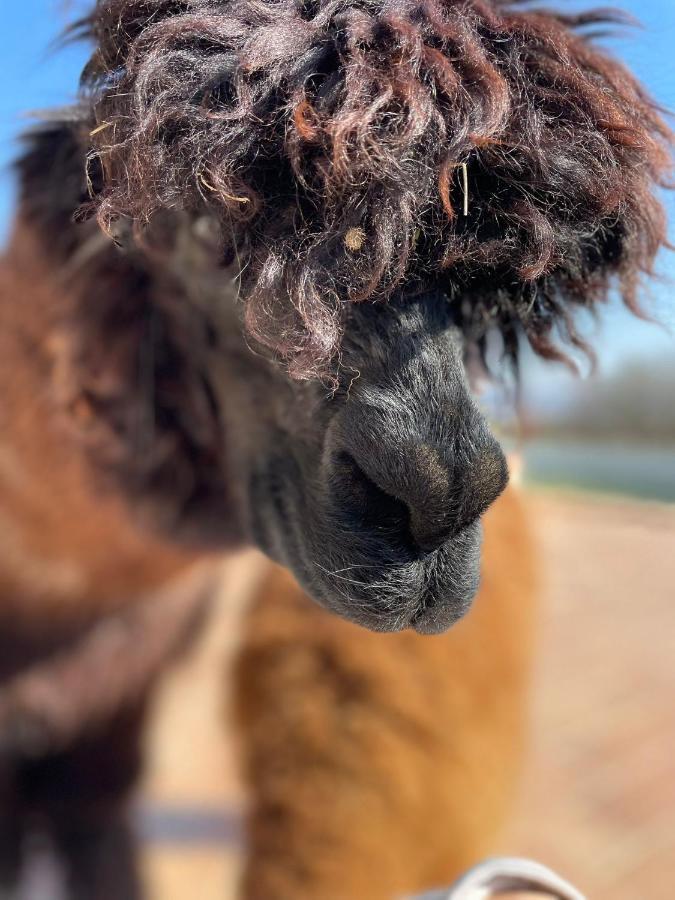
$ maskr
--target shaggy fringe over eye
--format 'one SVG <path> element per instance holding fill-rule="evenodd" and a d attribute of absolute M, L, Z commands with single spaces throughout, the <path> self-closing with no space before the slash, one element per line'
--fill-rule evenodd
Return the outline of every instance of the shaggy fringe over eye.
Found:
<path fill-rule="evenodd" d="M 522 330 L 542 357 L 560 358 L 556 335 L 579 342 L 570 316 L 576 306 L 594 307 L 616 285 L 635 311 L 641 274 L 650 273 L 666 232 L 664 212 L 654 190 L 669 174 L 671 133 L 645 91 L 621 64 L 595 46 L 590 32 L 621 17 L 605 11 L 566 16 L 509 0 L 100 0 L 87 26 L 98 45 L 83 78 L 93 111 L 92 154 L 100 160 L 104 183 L 94 201 L 103 227 L 127 216 L 141 229 L 161 210 L 177 209 L 218 217 L 225 261 L 240 260 L 249 333 L 284 358 L 295 378 L 321 374 L 338 353 L 350 301 L 385 299 L 403 288 L 442 287 L 467 333 L 479 340 L 492 325 L 511 337 Z"/>

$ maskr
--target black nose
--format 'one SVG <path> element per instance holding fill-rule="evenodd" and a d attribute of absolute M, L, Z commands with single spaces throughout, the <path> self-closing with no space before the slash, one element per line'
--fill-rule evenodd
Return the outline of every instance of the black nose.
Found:
<path fill-rule="evenodd" d="M 446 441 L 432 441 L 392 434 L 390 429 L 345 429 L 346 443 L 334 457 L 333 490 L 362 526 L 394 540 L 402 540 L 423 552 L 435 550 L 476 520 L 502 492 L 508 480 L 507 467 L 503 452 L 483 421 L 472 412 L 470 419 Z"/>
<path fill-rule="evenodd" d="M 418 547 L 425 551 L 433 551 L 480 517 L 505 488 L 508 478 L 506 463 L 502 450 L 487 429 L 478 442 L 472 441 L 463 447 L 435 447 L 425 443 L 411 448 L 408 462 L 412 470 L 399 492 L 409 512 L 409 528 L 411 536 Z"/>

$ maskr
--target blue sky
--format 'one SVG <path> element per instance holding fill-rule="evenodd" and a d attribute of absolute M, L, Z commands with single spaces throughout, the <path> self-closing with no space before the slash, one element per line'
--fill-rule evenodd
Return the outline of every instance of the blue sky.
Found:
<path fill-rule="evenodd" d="M 75 47 L 50 51 L 50 44 L 62 28 L 88 6 L 87 0 L 25 0 L 9 3 L 3 2 L 3 53 L 0 83 L 0 241 L 5 236 L 13 202 L 13 186 L 8 166 L 16 150 L 15 137 L 30 120 L 26 115 L 31 111 L 65 103 L 73 99 L 85 54 L 85 48 Z M 661 104 L 675 111 L 675 0 L 614 0 L 613 4 L 641 19 L 644 27 L 612 41 L 613 46 L 645 82 Z M 630 355 L 655 357 L 675 351 L 675 254 L 663 254 L 660 268 L 667 281 L 654 285 L 651 291 L 657 314 L 671 332 L 633 320 L 615 304 L 603 318 L 601 326 L 603 336 L 601 362 L 605 369 L 616 368 Z M 546 382 L 547 391 L 565 379 L 554 370 L 537 370 L 532 375 Z M 572 9 L 587 8 L 590 4 L 581 0 L 557 0 L 557 6 Z M 675 238 L 675 198 L 668 198 L 672 224 L 671 235 Z"/>

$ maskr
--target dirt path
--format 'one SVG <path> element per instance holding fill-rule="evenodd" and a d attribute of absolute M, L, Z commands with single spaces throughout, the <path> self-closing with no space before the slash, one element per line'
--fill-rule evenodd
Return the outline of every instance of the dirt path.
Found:
<path fill-rule="evenodd" d="M 534 681 L 531 746 L 517 805 L 498 851 L 529 854 L 560 869 L 594 900 L 671 900 L 675 894 L 675 520 L 675 508 L 543 491 L 528 495 L 546 574 L 539 657 Z M 224 737 L 226 667 L 238 641 L 236 611 L 256 580 L 257 557 L 253 553 L 228 565 L 227 585 L 205 640 L 167 682 L 158 705 L 150 738 L 150 762 L 142 796 L 144 829 L 149 836 L 144 863 L 152 900 L 221 900 L 234 897 L 238 866 L 237 813 L 242 807 L 233 754 Z"/>

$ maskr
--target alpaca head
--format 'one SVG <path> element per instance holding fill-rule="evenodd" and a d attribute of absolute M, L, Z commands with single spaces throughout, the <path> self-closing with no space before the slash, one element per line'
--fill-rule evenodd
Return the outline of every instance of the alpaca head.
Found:
<path fill-rule="evenodd" d="M 623 66 L 597 47 L 589 34 L 608 14 L 562 15 L 503 0 L 101 0 L 86 26 L 97 46 L 83 78 L 89 121 L 93 206 L 104 229 L 126 228 L 136 243 L 173 259 L 178 221 L 209 230 L 211 252 L 201 274 L 189 277 L 188 294 L 205 297 L 220 343 L 209 368 L 225 426 L 228 460 L 242 521 L 249 537 L 292 569 L 313 596 L 332 609 L 373 628 L 440 630 L 462 615 L 477 586 L 481 514 L 505 486 L 505 460 L 470 397 L 462 364 L 468 347 L 480 348 L 494 329 L 512 353 L 521 334 L 546 358 L 559 357 L 558 340 L 578 342 L 572 318 L 575 307 L 594 308 L 615 287 L 634 308 L 641 275 L 649 273 L 665 235 L 664 213 L 653 191 L 670 170 L 669 132 L 649 98 Z"/>

